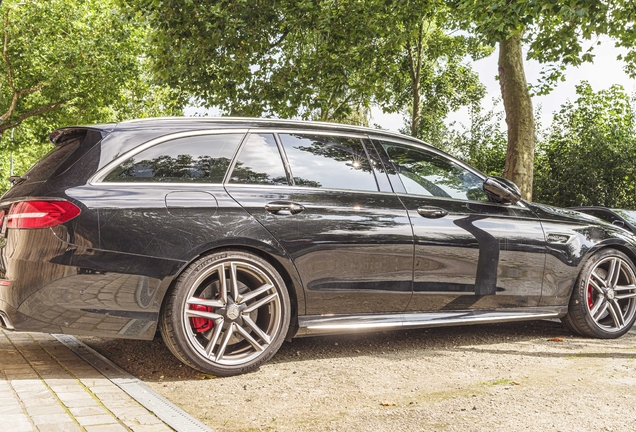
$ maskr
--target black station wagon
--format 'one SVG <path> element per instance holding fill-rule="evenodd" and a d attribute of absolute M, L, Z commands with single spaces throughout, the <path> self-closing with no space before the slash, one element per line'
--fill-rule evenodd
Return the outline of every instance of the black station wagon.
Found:
<path fill-rule="evenodd" d="M 217 375 L 233 375 L 253 370 L 273 356 L 285 339 L 303 335 L 555 318 L 561 318 L 568 329 L 586 336 L 615 339 L 630 329 L 636 317 L 636 238 L 624 230 L 578 212 L 522 201 L 515 185 L 501 178 L 492 178 L 415 139 L 380 130 L 333 124 L 243 118 L 168 118 L 59 129 L 50 136 L 56 148 L 13 184 L 0 201 L 0 323 L 4 329 L 143 339 L 153 338 L 158 327 L 168 348 L 188 366 Z"/>

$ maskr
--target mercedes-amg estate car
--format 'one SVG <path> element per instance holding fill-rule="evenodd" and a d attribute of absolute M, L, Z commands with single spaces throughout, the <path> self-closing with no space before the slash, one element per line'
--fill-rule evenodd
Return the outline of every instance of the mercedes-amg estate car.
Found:
<path fill-rule="evenodd" d="M 153 338 L 158 327 L 169 350 L 191 367 L 220 376 L 251 371 L 272 357 L 285 339 L 303 335 L 558 318 L 572 331 L 588 336 L 613 339 L 627 332 L 636 319 L 636 239 L 629 232 L 580 213 L 522 201 L 517 187 L 504 179 L 489 177 L 418 140 L 389 132 L 344 125 L 264 119 L 222 118 L 143 119 L 115 124 L 63 128 L 50 135 L 56 148 L 19 179 L 0 201 L 2 227 L 0 245 L 0 324 L 7 329 L 144 339 Z"/>

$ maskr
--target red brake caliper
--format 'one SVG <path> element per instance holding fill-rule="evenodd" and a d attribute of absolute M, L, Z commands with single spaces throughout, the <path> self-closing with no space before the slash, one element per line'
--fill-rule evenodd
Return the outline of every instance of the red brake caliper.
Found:
<path fill-rule="evenodd" d="M 214 323 L 212 320 L 206 318 L 198 317 L 190 317 L 190 322 L 195 332 L 199 333 L 204 332 L 209 330 L 213 327 Z M 204 312 L 212 312 L 213 310 L 211 306 L 207 306 L 195 304 L 191 304 L 189 308 L 193 310 Z"/>
<path fill-rule="evenodd" d="M 587 296 L 587 300 L 589 309 L 592 310 L 593 308 L 593 288 L 591 284 L 588 285 Z"/>

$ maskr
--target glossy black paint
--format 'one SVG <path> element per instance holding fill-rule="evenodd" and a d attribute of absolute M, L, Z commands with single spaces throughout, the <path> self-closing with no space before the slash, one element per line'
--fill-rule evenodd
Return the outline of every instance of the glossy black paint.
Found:
<path fill-rule="evenodd" d="M 1 198 L 0 207 L 7 210 L 11 202 L 37 197 L 65 198 L 81 207 L 81 216 L 49 230 L 9 230 L 0 241 L 0 278 L 11 284 L 0 288 L 0 309 L 16 329 L 135 338 L 153 338 L 164 295 L 185 267 L 203 254 L 224 249 L 244 249 L 267 258 L 283 276 L 292 297 L 293 310 L 292 327 L 297 326 L 297 317 L 309 315 L 394 313 L 421 311 L 516 309 L 522 307 L 567 306 L 573 284 L 585 259 L 604 246 L 617 247 L 636 259 L 636 239 L 624 230 L 572 211 L 520 201 L 517 205 L 408 195 L 393 165 L 376 140 L 381 139 L 428 148 L 420 142 L 389 133 L 339 125 L 243 119 L 209 120 L 167 120 L 157 119 L 93 127 L 79 158 L 45 181 L 26 181 L 14 187 Z M 130 183 L 102 183 L 92 181 L 96 173 L 121 156 L 151 140 L 181 132 L 219 129 L 272 134 L 295 131 L 355 135 L 363 143 L 378 190 L 360 192 L 343 189 L 324 189 L 293 185 L 289 164 L 282 153 L 289 184 L 276 186 L 230 183 L 227 176 L 224 184 Z M 295 210 L 272 210 L 271 203 L 296 205 Z"/>
<path fill-rule="evenodd" d="M 414 297 L 408 310 L 451 310 L 481 308 L 500 308 L 538 305 L 541 295 L 546 248 L 542 229 L 538 217 L 528 208 L 483 202 L 473 202 L 433 197 L 418 197 L 400 194 L 400 198 L 408 210 L 415 232 L 416 251 L 414 275 Z M 439 208 L 449 212 L 447 216 L 433 219 L 421 216 L 417 210 L 424 206 Z"/>

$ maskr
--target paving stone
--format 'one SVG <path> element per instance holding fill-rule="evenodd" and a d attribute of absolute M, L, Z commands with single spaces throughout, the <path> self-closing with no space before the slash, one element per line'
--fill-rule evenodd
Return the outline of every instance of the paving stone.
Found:
<path fill-rule="evenodd" d="M 108 413 L 104 415 L 100 415 L 80 416 L 74 418 L 79 422 L 81 426 L 101 425 L 117 423 L 117 419 Z"/>
<path fill-rule="evenodd" d="M 82 383 L 86 386 L 90 388 L 92 387 L 101 386 L 105 385 L 112 384 L 108 379 L 101 377 L 103 378 L 86 378 L 82 376 L 82 377 L 79 378 Z"/>
<path fill-rule="evenodd" d="M 135 432 L 171 432 L 174 430 L 162 423 L 161 424 L 151 425 L 127 425 Z"/>
<path fill-rule="evenodd" d="M 53 414 L 39 415 L 31 416 L 32 421 L 37 425 L 44 424 L 54 424 L 71 422 L 74 420 L 68 414 L 64 413 L 62 414 Z"/>
<path fill-rule="evenodd" d="M 21 432 L 31 431 L 48 432 L 112 432 L 123 431 L 144 432 L 163 432 L 172 430 L 153 414 L 138 403 L 90 365 L 51 336 L 44 334 L 8 333 L 0 330 L 0 406 L 0 431 Z M 108 325 L 119 325 L 113 322 Z"/>
<path fill-rule="evenodd" d="M 52 387 L 55 386 L 61 386 L 68 385 L 70 381 L 75 381 L 70 376 L 67 378 L 55 378 L 45 379 L 46 384 Z"/>
<path fill-rule="evenodd" d="M 77 400 L 89 399 L 93 400 L 93 397 L 82 387 L 78 386 L 77 391 L 56 392 L 57 396 L 64 402 L 68 401 Z"/>
<path fill-rule="evenodd" d="M 80 416 L 97 415 L 101 415 L 108 414 L 108 411 L 104 408 L 100 406 L 92 406 L 88 407 L 75 407 L 69 408 L 69 410 L 73 416 Z"/>
<path fill-rule="evenodd" d="M 77 384 L 73 379 L 74 383 L 75 384 L 63 385 L 50 385 L 51 390 L 57 393 L 68 393 L 81 392 L 85 392 L 85 388 L 79 384 Z"/>
<path fill-rule="evenodd" d="M 123 392 L 120 388 L 113 384 L 109 385 L 104 385 L 89 387 L 90 391 L 96 394 L 105 393 L 121 393 Z"/>
<path fill-rule="evenodd" d="M 4 418 L 5 415 L 20 413 L 22 409 L 18 402 L 14 401 L 13 403 L 9 403 L 5 404 L 4 403 L 0 404 L 0 419 Z"/>
<path fill-rule="evenodd" d="M 69 400 L 63 401 L 64 405 L 70 409 L 71 408 L 85 407 L 100 406 L 99 402 L 91 398 L 92 399 L 79 399 Z"/>
<path fill-rule="evenodd" d="M 66 412 L 63 406 L 58 403 L 54 405 L 48 405 L 28 407 L 26 408 L 27 412 L 30 416 L 44 415 L 57 414 L 62 414 Z"/>
<path fill-rule="evenodd" d="M 102 425 L 90 426 L 85 426 L 86 432 L 127 432 L 126 428 L 121 425 L 117 423 L 117 424 Z"/>
<path fill-rule="evenodd" d="M 81 432 L 81 428 L 76 423 L 72 422 L 65 422 L 67 423 L 49 424 L 38 425 L 39 432 Z"/>
<path fill-rule="evenodd" d="M 144 425 L 149 425 L 160 424 L 163 422 L 160 420 L 155 416 L 146 412 L 146 413 L 139 415 L 137 415 L 133 417 L 133 421 L 139 424 Z M 127 420 L 126 423 L 128 424 Z"/>
<path fill-rule="evenodd" d="M 3 429 L 8 431 L 15 432 L 20 432 L 33 431 L 34 429 L 28 418 L 25 414 L 10 414 L 2 416 L 2 425 Z"/>

